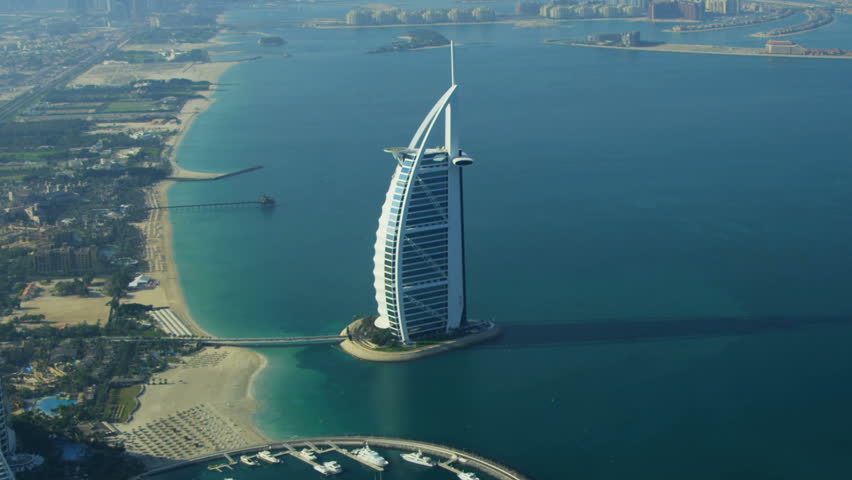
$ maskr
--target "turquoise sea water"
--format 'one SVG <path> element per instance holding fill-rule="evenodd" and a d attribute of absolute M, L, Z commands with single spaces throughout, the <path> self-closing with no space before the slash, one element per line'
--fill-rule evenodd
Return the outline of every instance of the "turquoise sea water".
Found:
<path fill-rule="evenodd" d="M 676 478 L 711 479 L 848 478 L 852 395 L 852 300 L 848 286 L 852 266 L 851 61 L 652 53 L 546 46 L 543 39 L 638 29 L 646 39 L 753 46 L 763 42 L 746 34 L 763 28 L 673 36 L 645 22 L 586 22 L 566 28 L 515 29 L 507 25 L 440 27 L 441 32 L 462 44 L 457 52 L 462 144 L 478 161 L 465 176 L 469 312 L 507 326 L 505 337 L 495 343 L 404 365 L 363 364 L 329 347 L 262 350 L 271 362 L 257 383 L 259 428 L 273 438 L 352 433 L 395 435 L 457 445 L 499 460 L 539 478 Z M 215 104 L 196 121 L 179 152 L 179 163 L 192 170 L 227 171 L 263 163 L 265 170 L 219 182 L 178 183 L 169 193 L 173 204 L 252 199 L 265 192 L 281 204 L 272 211 L 245 209 L 174 213 L 175 244 L 181 279 L 193 315 L 213 334 L 235 336 L 326 334 L 339 331 L 354 315 L 375 311 L 371 278 L 374 232 L 394 163 L 381 148 L 405 144 L 422 117 L 449 83 L 446 48 L 384 55 L 364 55 L 407 29 L 314 30 L 272 25 L 281 20 L 340 15 L 347 7 L 311 6 L 282 10 L 235 10 L 227 21 L 285 37 L 291 58 L 269 55 L 226 72 Z M 215 474 L 196 467 L 161 478 L 316 478 L 299 465 Z M 792 38 L 806 46 L 852 48 L 852 20 L 843 17 L 827 28 Z M 419 472 L 394 465 L 385 478 L 452 478 L 445 472 Z M 231 37 L 248 49 L 256 49 L 256 34 Z M 372 474 L 352 465 L 344 478 L 372 478 Z"/>

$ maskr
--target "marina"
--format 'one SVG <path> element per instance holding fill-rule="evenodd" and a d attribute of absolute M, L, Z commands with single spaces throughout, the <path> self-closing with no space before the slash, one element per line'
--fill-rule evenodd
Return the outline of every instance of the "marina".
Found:
<path fill-rule="evenodd" d="M 343 472 L 343 467 L 334 459 L 322 458 L 318 455 L 338 453 L 376 472 L 383 472 L 394 465 L 370 446 L 403 451 L 400 455 L 406 461 L 427 467 L 436 466 L 462 480 L 479 480 L 477 473 L 484 473 L 497 480 L 530 480 L 526 476 L 486 458 L 450 447 L 418 441 L 383 437 L 320 437 L 308 439 L 294 440 L 208 455 L 150 470 L 136 479 L 152 476 L 191 465 L 225 459 L 226 463 L 214 463 L 207 466 L 208 470 L 220 472 L 231 470 L 240 463 L 246 468 L 254 468 L 266 464 L 286 464 L 280 458 L 287 455 L 306 464 L 323 476 L 335 475 Z M 425 454 L 443 459 L 439 463 Z M 238 455 L 239 461 L 233 459 Z"/>

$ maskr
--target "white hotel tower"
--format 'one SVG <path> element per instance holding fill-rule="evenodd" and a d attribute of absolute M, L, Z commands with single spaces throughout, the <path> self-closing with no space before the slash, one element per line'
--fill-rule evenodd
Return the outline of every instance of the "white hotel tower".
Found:
<path fill-rule="evenodd" d="M 379 316 L 375 323 L 378 328 L 390 328 L 404 344 L 417 337 L 453 331 L 466 321 L 462 169 L 474 162 L 459 148 L 459 138 L 453 122 L 453 96 L 457 89 L 454 72 L 454 49 L 451 43 L 451 86 L 438 100 L 424 119 L 407 147 L 387 148 L 397 163 L 382 209 L 375 246 L 374 279 Z M 443 112 L 445 127 L 444 147 L 426 148 L 432 129 Z"/>

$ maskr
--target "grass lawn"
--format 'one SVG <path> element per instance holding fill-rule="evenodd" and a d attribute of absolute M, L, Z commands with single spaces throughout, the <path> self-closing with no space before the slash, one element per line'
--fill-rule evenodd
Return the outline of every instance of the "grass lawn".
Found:
<path fill-rule="evenodd" d="M 46 172 L 45 167 L 46 169 L 47 165 L 36 165 L 28 167 L 12 166 L 0 166 L 0 178 L 4 181 L 21 181 L 25 176 Z"/>
<path fill-rule="evenodd" d="M 132 101 L 119 101 L 110 103 L 104 110 L 103 113 L 119 113 L 142 112 L 147 112 L 156 110 L 158 103 L 151 101 L 140 101 L 136 102 Z"/>
<path fill-rule="evenodd" d="M 52 155 L 63 152 L 64 150 L 55 151 L 51 150 L 49 151 L 32 151 L 18 152 L 0 153 L 0 163 L 16 161 L 21 162 L 29 161 L 32 162 L 39 162 Z"/>
<path fill-rule="evenodd" d="M 119 422 L 125 422 L 129 421 L 131 415 L 135 410 L 139 403 L 137 398 L 144 388 L 141 384 L 110 391 L 110 396 L 109 403 L 107 407 L 107 411 L 112 421 Z"/>

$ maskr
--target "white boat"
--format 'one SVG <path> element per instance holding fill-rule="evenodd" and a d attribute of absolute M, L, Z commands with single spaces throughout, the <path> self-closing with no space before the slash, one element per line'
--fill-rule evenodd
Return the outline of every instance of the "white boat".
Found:
<path fill-rule="evenodd" d="M 260 464 L 259 463 L 252 459 L 250 456 L 246 455 L 242 455 L 241 457 L 240 455 L 240 462 L 248 466 L 257 466 Z"/>
<path fill-rule="evenodd" d="M 371 449 L 365 441 L 365 446 L 361 448 L 353 450 L 352 453 L 356 455 L 360 459 L 365 461 L 371 464 L 382 467 L 386 466 L 389 462 L 375 451 Z"/>
<path fill-rule="evenodd" d="M 417 464 L 423 466 L 431 467 L 435 466 L 437 462 L 427 456 L 423 455 L 421 449 L 416 452 L 412 452 L 401 454 L 401 457 L 406 461 Z"/>
<path fill-rule="evenodd" d="M 257 453 L 257 458 L 266 462 L 270 464 L 276 464 L 281 463 L 281 460 L 272 455 L 269 450 L 265 450 Z"/>
<path fill-rule="evenodd" d="M 298 452 L 297 454 L 300 458 L 313 461 L 317 459 L 316 455 L 311 449 L 305 448 Z"/>
<path fill-rule="evenodd" d="M 342 473 L 342 467 L 335 461 L 329 461 L 324 463 L 321 465 L 315 465 L 314 469 L 320 473 L 326 476 Z"/>
<path fill-rule="evenodd" d="M 459 472 L 457 475 L 460 480 L 480 480 L 478 476 L 471 472 Z"/>

